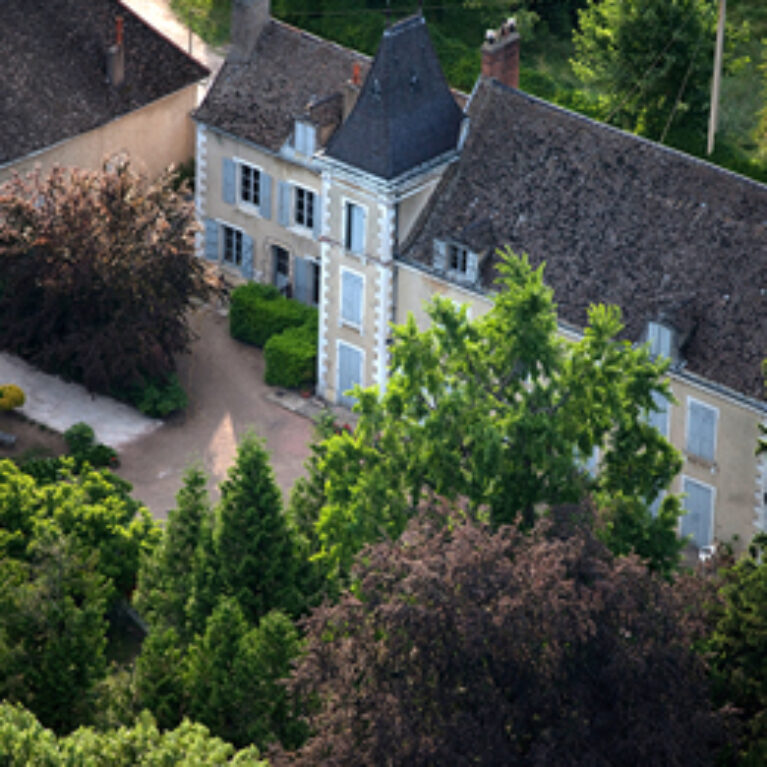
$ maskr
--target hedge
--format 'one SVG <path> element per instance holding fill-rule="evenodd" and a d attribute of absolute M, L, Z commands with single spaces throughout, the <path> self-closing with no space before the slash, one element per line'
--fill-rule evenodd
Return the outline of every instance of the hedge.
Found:
<path fill-rule="evenodd" d="M 290 328 L 301 326 L 309 322 L 316 322 L 316 310 L 297 301 L 284 298 L 274 286 L 249 283 L 238 287 L 232 292 L 230 306 L 230 333 L 233 338 L 262 348 L 272 336 Z"/>
<path fill-rule="evenodd" d="M 317 321 L 298 327 L 293 327 L 271 337 L 266 344 L 264 350 L 265 364 L 265 382 L 270 385 L 276 385 L 288 388 L 301 388 L 313 385 L 316 379 Z"/>

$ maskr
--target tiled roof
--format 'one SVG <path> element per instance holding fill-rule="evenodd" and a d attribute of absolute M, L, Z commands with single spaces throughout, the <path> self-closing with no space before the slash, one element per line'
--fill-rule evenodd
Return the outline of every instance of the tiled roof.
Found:
<path fill-rule="evenodd" d="M 321 116 L 325 119 L 330 106 L 340 107 L 340 99 L 329 99 L 318 112 L 310 106 L 338 93 L 351 77 L 354 62 L 359 62 L 363 73 L 369 67 L 369 58 L 271 18 L 260 35 L 252 55 L 245 63 L 226 62 L 200 108 L 195 113 L 196 119 L 273 151 L 278 151 L 293 132 L 294 119 L 310 111 L 313 118 Z"/>
<path fill-rule="evenodd" d="M 752 397 L 765 397 L 760 363 L 767 354 L 767 187 L 711 165 L 564 110 L 488 80 L 482 80 L 469 106 L 470 131 L 459 162 L 449 169 L 403 249 L 403 257 L 431 264 L 434 238 L 452 237 L 481 254 L 507 243 L 517 252 L 526 252 L 535 267 L 545 260 L 544 279 L 553 289 L 561 318 L 583 327 L 588 306 L 602 301 L 622 307 L 628 338 L 639 340 L 648 320 L 663 319 L 679 330 L 686 369 Z M 487 258 L 481 275 L 486 288 L 493 284 L 492 258 Z"/>
<path fill-rule="evenodd" d="M 326 152 L 329 156 L 385 179 L 390 179 L 456 147 L 462 114 L 446 82 L 430 40 L 424 18 L 415 15 L 393 25 L 385 31 L 371 70 L 354 108 L 342 126 L 330 139 Z"/>
<path fill-rule="evenodd" d="M 0 164 L 4 164 L 50 145 L 90 130 L 199 80 L 207 74 L 207 70 L 152 29 L 116 0 L 0 0 Z M 125 81 L 119 89 L 107 83 L 105 72 L 106 49 L 115 42 L 115 18 L 118 14 L 124 17 Z"/>

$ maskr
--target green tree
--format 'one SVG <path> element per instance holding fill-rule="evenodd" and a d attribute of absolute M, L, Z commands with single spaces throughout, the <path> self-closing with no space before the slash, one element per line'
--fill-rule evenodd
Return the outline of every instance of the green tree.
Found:
<path fill-rule="evenodd" d="M 66 732 L 89 720 L 94 711 L 95 687 L 106 672 L 105 651 L 107 626 L 105 616 L 107 587 L 104 578 L 97 573 L 93 561 L 84 561 L 64 537 L 36 541 L 28 558 L 23 561 L 7 558 L 0 561 L 0 697 L 23 704 L 33 710 L 43 723 L 59 732 Z"/>
<path fill-rule="evenodd" d="M 55 168 L 44 178 L 38 171 L 28 181 L 16 176 L 0 188 L 0 258 L 2 262 L 2 289 L 0 293 L 0 348 L 12 350 L 37 365 L 82 382 L 91 389 L 108 392 L 124 392 L 132 386 L 141 387 L 153 381 L 166 381 L 174 368 L 174 355 L 186 349 L 192 336 L 186 318 L 192 296 L 205 294 L 204 267 L 194 255 L 195 213 L 184 188 L 175 192 L 170 172 L 151 183 L 133 172 L 126 161 L 113 160 L 101 172 Z"/>
<path fill-rule="evenodd" d="M 714 699 L 718 705 L 732 707 L 742 723 L 742 739 L 738 750 L 739 763 L 754 766 L 767 763 L 767 562 L 764 558 L 767 553 L 767 534 L 761 533 L 754 538 L 749 554 L 724 571 L 720 593 L 721 601 L 714 613 L 716 620 L 715 629 L 708 644 L 714 689 Z"/>
<path fill-rule="evenodd" d="M 250 628 L 237 601 L 231 598 L 222 597 L 208 620 L 205 632 L 190 645 L 184 678 L 189 715 L 205 724 L 217 735 L 239 746 L 254 742 L 261 747 L 278 738 L 293 746 L 298 725 L 290 719 L 292 712 L 286 691 L 277 681 L 288 676 L 291 661 L 298 655 L 298 634 L 291 621 L 281 613 L 273 612 L 263 617 L 258 627 Z"/>
<path fill-rule="evenodd" d="M 449 301 L 437 298 L 428 309 L 432 327 L 420 333 L 411 316 L 403 327 L 395 328 L 391 374 L 383 397 L 374 388 L 357 392 L 359 420 L 355 432 L 328 437 L 318 454 L 319 477 L 311 482 L 324 493 L 314 523 L 317 549 L 313 554 L 330 572 L 347 573 L 353 557 L 366 541 L 397 537 L 425 500 L 437 496 L 464 507 L 469 514 L 500 524 L 516 522 L 531 526 L 541 505 L 578 501 L 588 492 L 593 493 L 614 543 L 630 551 L 640 548 L 629 525 L 615 523 L 628 498 L 642 530 L 642 552 L 656 568 L 667 570 L 676 564 L 679 548 L 675 535 L 677 505 L 653 520 L 647 508 L 680 468 L 679 455 L 647 422 L 646 415 L 653 406 L 653 395 L 670 396 L 662 377 L 666 363 L 652 361 L 647 350 L 616 339 L 622 328 L 619 309 L 593 305 L 582 340 L 573 343 L 559 338 L 551 290 L 544 285 L 542 269 L 532 271 L 526 260 L 507 253 L 500 265 L 499 291 L 488 314 L 472 321 Z M 584 469 L 595 448 L 601 451 L 600 471 L 594 478 Z"/>
<path fill-rule="evenodd" d="M 299 600 L 296 585 L 296 559 L 294 542 L 282 510 L 282 498 L 262 443 L 254 434 L 248 434 L 240 443 L 235 464 L 229 471 L 227 479 L 221 484 L 221 499 L 217 507 L 214 535 L 215 570 L 218 576 L 222 593 L 235 597 L 250 622 L 254 623 L 272 609 L 281 609 L 293 614 L 297 610 Z"/>
<path fill-rule="evenodd" d="M 202 725 L 185 721 L 173 731 L 161 731 L 149 712 L 143 712 L 134 725 L 102 732 L 83 727 L 65 737 L 59 738 L 43 727 L 33 714 L 19 706 L 0 702 L 0 754 L 5 767 L 27 767 L 31 765 L 45 765 L 49 767 L 67 767 L 71 765 L 87 765 L 91 767 L 133 767 L 137 765 L 173 765 L 179 767 L 222 767 L 229 765 L 240 767 L 268 767 L 267 761 L 261 759 L 254 745 L 237 752 L 233 746 L 214 736 Z"/>
<path fill-rule="evenodd" d="M 579 27 L 574 34 L 575 55 L 572 62 L 576 76 L 599 93 L 606 117 L 615 124 L 657 140 L 664 135 L 671 120 L 691 126 L 705 136 L 705 116 L 709 101 L 709 86 L 715 18 L 712 3 L 707 0 L 589 0 L 587 7 L 579 11 Z"/>
<path fill-rule="evenodd" d="M 164 534 L 152 557 L 143 562 L 139 575 L 139 586 L 135 601 L 136 607 L 154 628 L 172 628 L 183 642 L 188 642 L 203 625 L 209 610 L 203 607 L 202 621 L 198 615 L 199 601 L 205 597 L 200 591 L 207 591 L 205 570 L 210 551 L 209 542 L 212 534 L 213 516 L 207 492 L 207 478 L 201 469 L 194 467 L 186 472 L 183 484 L 176 497 L 176 508 L 169 512 Z"/>

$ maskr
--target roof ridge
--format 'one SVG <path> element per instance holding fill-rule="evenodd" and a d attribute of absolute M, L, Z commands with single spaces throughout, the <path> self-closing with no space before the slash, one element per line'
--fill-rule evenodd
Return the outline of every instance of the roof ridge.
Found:
<path fill-rule="evenodd" d="M 304 38 L 312 40 L 339 51 L 347 53 L 351 53 L 366 61 L 371 62 L 373 57 L 358 50 L 358 49 L 345 46 L 335 41 L 320 36 L 314 33 L 280 19 L 273 16 L 270 19 L 270 23 L 284 28 Z M 263 36 L 268 26 L 268 24 L 261 33 Z"/>
<path fill-rule="evenodd" d="M 733 177 L 738 180 L 747 182 L 766 192 L 767 184 L 707 160 L 624 129 L 609 124 L 541 98 L 505 84 L 496 79 L 480 76 L 480 78 L 499 90 L 512 92 L 529 101 L 545 108 L 576 118 L 593 126 L 613 132 L 669 154 L 678 158 L 695 163 Z"/>

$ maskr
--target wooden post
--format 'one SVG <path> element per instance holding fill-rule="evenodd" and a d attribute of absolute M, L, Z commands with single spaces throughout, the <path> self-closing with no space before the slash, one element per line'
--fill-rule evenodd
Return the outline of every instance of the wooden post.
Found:
<path fill-rule="evenodd" d="M 715 135 L 718 124 L 718 111 L 720 95 L 722 57 L 726 9 L 726 0 L 719 0 L 719 15 L 716 41 L 714 65 L 711 96 L 710 115 L 708 137 L 707 154 L 711 155 L 714 149 Z"/>

